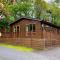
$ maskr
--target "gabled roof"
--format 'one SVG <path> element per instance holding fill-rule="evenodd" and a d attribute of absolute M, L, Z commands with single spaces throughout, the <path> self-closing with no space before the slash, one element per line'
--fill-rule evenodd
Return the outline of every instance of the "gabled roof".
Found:
<path fill-rule="evenodd" d="M 26 19 L 27 20 L 39 21 L 38 19 L 32 18 L 28 18 L 22 17 L 24 18 L 20 18 L 20 19 L 15 21 L 10 24 L 11 25 L 12 25 L 21 21 Z"/>
<path fill-rule="evenodd" d="M 28 18 L 27 18 L 23 17 L 25 18 L 20 18 L 20 19 L 15 21 L 10 24 L 11 25 L 12 25 L 21 21 L 26 19 L 27 20 L 39 21 L 41 24 L 44 24 L 55 28 L 60 29 L 60 26 L 58 26 L 49 22 L 42 20 L 37 19 L 33 18 L 34 19 Z"/>
<path fill-rule="evenodd" d="M 42 19 L 41 24 L 44 24 L 55 28 L 60 29 L 60 26 L 58 26 L 49 22 L 47 22 L 43 20 Z"/>

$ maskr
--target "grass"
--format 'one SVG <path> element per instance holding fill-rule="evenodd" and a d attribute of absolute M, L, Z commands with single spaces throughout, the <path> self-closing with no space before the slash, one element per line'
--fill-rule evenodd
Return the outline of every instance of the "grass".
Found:
<path fill-rule="evenodd" d="M 16 46 L 5 44 L 0 44 L 0 46 L 3 46 L 7 48 L 16 49 L 18 51 L 26 52 L 30 52 L 34 49 L 31 48 L 29 48 L 22 46 Z"/>

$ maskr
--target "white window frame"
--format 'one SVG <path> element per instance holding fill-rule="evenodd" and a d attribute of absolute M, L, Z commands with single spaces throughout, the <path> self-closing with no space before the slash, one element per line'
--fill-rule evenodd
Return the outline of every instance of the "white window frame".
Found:
<path fill-rule="evenodd" d="M 16 32 L 16 26 L 13 26 L 13 32 Z"/>
<path fill-rule="evenodd" d="M 26 36 L 28 36 L 28 32 L 34 32 L 33 29 L 33 24 L 35 25 L 35 23 L 31 23 L 30 24 L 26 24 Z M 30 28 L 28 26 L 31 24 L 32 24 L 32 31 L 29 31 Z M 35 28 L 36 30 L 36 27 Z"/>

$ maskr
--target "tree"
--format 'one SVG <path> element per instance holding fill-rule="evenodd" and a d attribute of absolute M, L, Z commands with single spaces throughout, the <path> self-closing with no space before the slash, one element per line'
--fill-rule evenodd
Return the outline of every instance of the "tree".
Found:
<path fill-rule="evenodd" d="M 4 18 L 0 20 L 0 32 L 1 30 L 1 29 L 6 28 L 8 28 L 8 20 L 7 22 L 6 18 Z"/>
<path fill-rule="evenodd" d="M 14 16 L 15 19 L 17 19 L 21 17 L 30 17 L 30 11 L 32 11 L 32 7 L 31 9 L 32 6 L 31 3 L 27 3 L 26 2 L 22 3 L 18 3 L 14 5 L 9 5 L 8 8 L 9 12 L 10 10 L 10 15 Z"/>
<path fill-rule="evenodd" d="M 59 25 L 60 17 L 60 9 L 56 3 L 60 2 L 59 1 L 59 0 L 58 1 L 56 0 L 50 4 L 47 3 L 43 0 L 0 0 L 0 16 L 5 16 L 6 17 L 6 21 L 7 19 L 10 23 L 11 22 L 15 20 L 17 20 L 21 17 L 29 17 L 34 18 L 32 17 L 40 19 L 43 20 L 41 19 L 48 20 L 51 22 L 52 20 L 52 23 L 57 24 Z M 57 23 L 57 21 L 58 21 L 58 22 Z"/>
<path fill-rule="evenodd" d="M 60 6 L 60 0 L 56 0 L 54 1 L 58 6 L 59 8 Z"/>
<path fill-rule="evenodd" d="M 32 3 L 31 0 L 28 0 L 28 3 L 27 3 L 27 0 L 20 0 L 20 2 L 18 2 L 16 0 L 7 0 L 7 1 L 5 0 L 5 1 L 2 0 L 1 2 L 1 6 L 2 6 L 2 3 L 4 7 L 3 7 L 3 9 L 1 8 L 1 14 L 4 14 L 8 19 L 7 20 L 10 20 L 11 19 L 11 16 L 14 19 L 14 18 L 18 19 L 19 18 L 23 16 L 25 16 L 25 17 L 30 17 L 32 15 Z M 16 2 L 16 4 L 8 4 L 12 2 Z M 6 2 L 6 3 L 3 3 Z M 7 3 L 7 2 L 9 2 Z"/>
<path fill-rule="evenodd" d="M 51 15 L 53 19 L 53 21 L 52 19 L 53 23 L 60 26 L 59 23 L 60 25 L 60 8 L 54 3 L 50 5 L 50 9 Z"/>
<path fill-rule="evenodd" d="M 35 0 L 35 4 L 34 4 L 36 12 L 35 16 L 36 14 L 36 18 L 40 18 L 40 16 L 42 12 L 42 11 L 46 11 L 48 8 L 48 4 L 43 0 Z"/>
<path fill-rule="evenodd" d="M 59 3 L 60 1 L 60 0 L 55 0 L 56 3 Z"/>

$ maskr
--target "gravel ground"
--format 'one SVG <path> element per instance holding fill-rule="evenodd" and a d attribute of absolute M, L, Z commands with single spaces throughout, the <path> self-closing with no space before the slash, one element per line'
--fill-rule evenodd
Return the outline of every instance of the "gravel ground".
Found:
<path fill-rule="evenodd" d="M 14 49 L 7 48 L 2 46 L 0 46 L 0 60 L 60 60 L 60 47 L 55 48 L 50 50 L 41 51 L 37 52 L 25 52 L 17 51 Z"/>

